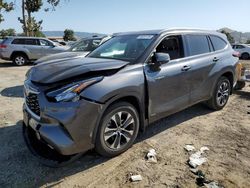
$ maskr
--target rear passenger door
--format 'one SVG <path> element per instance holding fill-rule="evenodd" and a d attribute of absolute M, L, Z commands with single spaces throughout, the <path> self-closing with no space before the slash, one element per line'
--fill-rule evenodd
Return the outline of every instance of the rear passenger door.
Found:
<path fill-rule="evenodd" d="M 209 36 L 202 34 L 186 34 L 184 37 L 186 52 L 187 50 L 187 60 L 188 58 L 191 69 L 190 67 L 190 76 L 189 80 L 190 90 L 190 100 L 191 104 L 194 104 L 205 100 L 209 98 L 212 87 L 211 77 L 210 75 L 212 70 L 215 65 L 220 59 L 219 55 L 214 53 L 214 48 L 209 37 Z"/>
<path fill-rule="evenodd" d="M 27 38 L 25 39 L 24 40 L 24 48 L 27 49 L 29 58 L 30 60 L 34 60 L 40 58 L 42 54 L 39 46 L 38 43 L 37 39 Z"/>

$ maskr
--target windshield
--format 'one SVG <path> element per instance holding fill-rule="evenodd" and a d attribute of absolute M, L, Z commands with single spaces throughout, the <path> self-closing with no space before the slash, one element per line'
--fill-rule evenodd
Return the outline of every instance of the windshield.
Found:
<path fill-rule="evenodd" d="M 80 41 L 75 43 L 69 50 L 72 51 L 76 52 L 87 51 L 92 51 L 98 47 L 101 41 L 101 39 L 87 39 L 89 40 L 83 39 L 85 40 L 80 40 Z"/>
<path fill-rule="evenodd" d="M 134 61 L 141 56 L 146 49 L 151 43 L 153 41 L 154 35 L 126 35 L 122 36 L 117 36 L 113 38 L 112 38 L 103 44 L 87 56 L 90 57 L 97 58 L 101 58 L 118 59 L 128 61 Z"/>

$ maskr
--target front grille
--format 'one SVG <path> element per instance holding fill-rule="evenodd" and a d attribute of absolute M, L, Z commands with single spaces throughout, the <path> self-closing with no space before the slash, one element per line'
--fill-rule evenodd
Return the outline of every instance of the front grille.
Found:
<path fill-rule="evenodd" d="M 27 97 L 26 95 L 26 103 L 29 109 L 34 113 L 39 116 L 40 116 L 40 108 L 38 100 L 37 94 L 30 93 Z"/>

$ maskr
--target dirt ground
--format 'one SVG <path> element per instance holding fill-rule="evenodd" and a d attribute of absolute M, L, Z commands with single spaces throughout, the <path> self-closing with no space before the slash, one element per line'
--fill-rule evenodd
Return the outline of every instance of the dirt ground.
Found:
<path fill-rule="evenodd" d="M 250 114 L 246 113 L 250 111 L 250 90 L 249 83 L 242 91 L 234 92 L 225 108 L 221 111 L 213 112 L 200 104 L 194 106 L 151 125 L 144 134 L 140 135 L 133 147 L 123 154 L 111 159 L 107 159 L 99 156 L 93 151 L 88 152 L 77 161 L 66 167 L 55 169 L 42 166 L 38 162 L 30 153 L 26 147 L 22 137 L 21 128 L 23 95 L 22 94 L 22 89 L 25 72 L 32 66 L 16 67 L 10 63 L 0 62 L 0 69 L 0 165 L 0 187 L 87 187 L 196 187 L 195 181 L 196 176 L 190 172 L 187 162 L 189 155 L 183 148 L 186 144 L 192 144 L 198 149 L 202 146 L 206 146 L 211 150 L 207 152 L 208 161 L 199 167 L 206 175 L 207 178 L 218 182 L 225 187 L 250 187 Z M 157 152 L 158 164 L 153 164 L 146 162 L 145 155 L 150 148 L 154 148 Z M 144 180 L 132 184 L 128 179 L 128 173 L 141 174 Z M 250 61 L 243 62 L 250 67 Z"/>

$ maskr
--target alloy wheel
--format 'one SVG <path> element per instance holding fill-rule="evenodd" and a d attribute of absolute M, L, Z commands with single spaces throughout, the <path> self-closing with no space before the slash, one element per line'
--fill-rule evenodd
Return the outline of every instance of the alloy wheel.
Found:
<path fill-rule="evenodd" d="M 133 136 L 135 129 L 135 121 L 132 115 L 128 112 L 123 111 L 119 111 L 112 116 L 106 125 L 104 131 L 104 141 L 107 146 L 111 149 L 114 150 L 118 150 L 123 147 L 130 141 Z"/>
<path fill-rule="evenodd" d="M 219 87 L 218 90 L 216 99 L 218 104 L 218 105 L 223 106 L 225 105 L 229 97 L 229 94 L 230 90 L 228 82 L 224 81 L 223 81 Z"/>
<path fill-rule="evenodd" d="M 24 65 L 25 63 L 25 58 L 21 56 L 17 56 L 15 59 L 15 63 L 18 65 Z"/>

